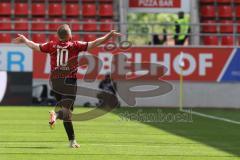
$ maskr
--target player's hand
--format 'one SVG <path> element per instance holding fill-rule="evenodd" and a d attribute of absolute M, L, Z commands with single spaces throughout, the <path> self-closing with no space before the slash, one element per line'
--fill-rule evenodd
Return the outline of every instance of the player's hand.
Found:
<path fill-rule="evenodd" d="M 116 30 L 113 30 L 109 33 L 111 33 L 113 37 L 117 37 L 124 36 L 122 34 L 117 32 Z"/>
<path fill-rule="evenodd" d="M 24 35 L 20 34 L 18 34 L 18 37 L 14 39 L 13 40 L 12 42 L 17 44 L 22 43 L 26 43 L 27 39 Z"/>

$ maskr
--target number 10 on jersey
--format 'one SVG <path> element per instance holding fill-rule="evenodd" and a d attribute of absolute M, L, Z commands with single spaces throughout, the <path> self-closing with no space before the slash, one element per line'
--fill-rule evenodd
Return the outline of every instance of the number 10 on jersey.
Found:
<path fill-rule="evenodd" d="M 57 66 L 67 66 L 68 60 L 68 50 L 66 49 L 57 49 Z"/>

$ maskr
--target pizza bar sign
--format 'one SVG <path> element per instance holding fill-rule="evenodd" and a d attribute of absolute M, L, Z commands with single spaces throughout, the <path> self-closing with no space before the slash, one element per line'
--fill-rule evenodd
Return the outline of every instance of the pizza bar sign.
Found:
<path fill-rule="evenodd" d="M 132 8 L 181 8 L 181 0 L 129 0 L 129 7 Z"/>

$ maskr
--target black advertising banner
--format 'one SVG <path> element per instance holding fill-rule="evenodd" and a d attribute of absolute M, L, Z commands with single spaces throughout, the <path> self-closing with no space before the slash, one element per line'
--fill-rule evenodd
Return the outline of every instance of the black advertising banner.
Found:
<path fill-rule="evenodd" d="M 12 72 L 0 71 L 0 105 L 31 105 L 32 103 L 32 72 Z"/>

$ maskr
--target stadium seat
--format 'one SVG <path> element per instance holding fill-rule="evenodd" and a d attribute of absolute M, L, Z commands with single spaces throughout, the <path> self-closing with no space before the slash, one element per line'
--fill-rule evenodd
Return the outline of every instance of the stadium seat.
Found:
<path fill-rule="evenodd" d="M 58 36 L 55 34 L 50 34 L 49 37 L 49 41 L 57 41 L 58 40 Z"/>
<path fill-rule="evenodd" d="M 41 31 L 42 29 L 42 31 L 46 30 L 46 26 L 44 21 L 46 20 L 43 18 L 35 18 L 31 20 L 33 21 L 32 24 L 32 30 L 35 31 Z"/>
<path fill-rule="evenodd" d="M 65 11 L 66 15 L 67 16 L 79 16 L 79 14 L 80 8 L 78 3 L 69 3 L 71 4 L 66 4 L 66 9 L 65 7 L 66 13 Z"/>
<path fill-rule="evenodd" d="M 23 32 L 19 32 L 11 34 L 11 37 L 14 38 L 18 37 L 18 34 L 22 34 L 23 35 L 27 38 L 30 39 L 29 35 L 27 34 L 29 33 Z"/>
<path fill-rule="evenodd" d="M 70 28 L 73 30 L 71 31 L 77 31 L 81 30 L 81 24 L 78 23 L 81 22 L 77 19 L 68 19 L 68 21 L 72 23 L 69 23 Z"/>
<path fill-rule="evenodd" d="M 113 5 L 111 4 L 100 4 L 99 15 L 104 17 L 109 16 L 113 16 Z"/>
<path fill-rule="evenodd" d="M 216 1 L 214 0 L 200 0 L 200 3 L 214 3 Z"/>
<path fill-rule="evenodd" d="M 32 6 L 32 16 L 44 16 L 45 14 L 45 4 L 43 3 L 33 3 Z"/>
<path fill-rule="evenodd" d="M 0 30 L 11 30 L 11 20 L 12 19 L 8 18 L 3 17 L 3 19 L 1 16 L 0 20 L 1 24 L 0 22 Z"/>
<path fill-rule="evenodd" d="M 80 41 L 80 35 L 78 34 L 73 34 L 72 36 L 72 40 L 76 41 Z"/>
<path fill-rule="evenodd" d="M 110 3 L 111 2 L 112 4 L 113 0 L 99 0 L 100 3 Z"/>
<path fill-rule="evenodd" d="M 83 3 L 95 2 L 95 0 L 82 0 Z"/>
<path fill-rule="evenodd" d="M 233 17 L 232 13 L 233 9 L 230 5 L 225 5 L 223 6 L 219 6 L 218 9 L 218 16 L 222 18 L 232 18 Z"/>
<path fill-rule="evenodd" d="M 84 36 L 83 40 L 87 42 L 95 40 L 97 37 L 95 34 L 88 34 L 84 35 Z"/>
<path fill-rule="evenodd" d="M 240 0 L 233 0 L 233 1 L 235 4 L 239 4 L 240 2 Z"/>
<path fill-rule="evenodd" d="M 84 17 L 91 16 L 95 16 L 96 14 L 96 5 L 94 4 L 88 3 L 90 4 L 83 4 L 82 13 L 82 14 Z"/>
<path fill-rule="evenodd" d="M 85 31 L 96 31 L 97 29 L 96 20 L 94 19 L 86 19 L 88 20 L 84 20 L 83 29 Z"/>
<path fill-rule="evenodd" d="M 235 10 L 236 14 L 236 17 L 239 18 L 240 18 L 240 6 L 236 6 Z"/>
<path fill-rule="evenodd" d="M 20 16 L 24 15 L 28 15 L 28 9 L 29 11 L 28 7 L 28 3 L 15 3 L 15 15 L 18 16 L 19 15 Z"/>
<path fill-rule="evenodd" d="M 201 16 L 203 17 L 212 18 L 210 17 L 215 17 L 216 16 L 215 12 L 216 14 L 215 9 L 215 7 L 211 5 L 204 5 L 203 7 L 202 5 L 200 12 L 201 12 Z"/>
<path fill-rule="evenodd" d="M 240 33 L 240 21 L 237 21 L 235 24 L 237 28 L 237 33 Z"/>
<path fill-rule="evenodd" d="M 204 36 L 203 39 L 203 44 L 206 45 L 218 45 L 218 37 L 216 36 Z"/>
<path fill-rule="evenodd" d="M 237 44 L 240 45 L 240 36 L 238 36 L 237 39 Z"/>
<path fill-rule="evenodd" d="M 0 43 L 10 43 L 11 41 L 11 35 L 10 34 L 0 33 Z"/>
<path fill-rule="evenodd" d="M 43 43 L 47 41 L 46 34 L 32 34 L 32 40 L 35 42 L 39 43 Z"/>
<path fill-rule="evenodd" d="M 233 21 L 231 20 L 222 20 L 218 23 L 222 24 L 220 26 L 220 32 L 223 33 L 233 33 L 234 28 L 233 23 Z"/>
<path fill-rule="evenodd" d="M 216 0 L 217 3 L 231 3 L 233 1 L 231 0 Z"/>
<path fill-rule="evenodd" d="M 69 3 L 78 3 L 80 1 L 78 0 L 67 0 L 64 2 Z"/>
<path fill-rule="evenodd" d="M 59 26 L 61 23 L 59 23 L 63 20 L 59 18 L 55 18 L 53 19 L 49 19 L 49 21 L 53 22 L 48 24 L 48 29 L 51 31 L 56 31 Z"/>
<path fill-rule="evenodd" d="M 48 12 L 49 16 L 62 16 L 63 12 L 61 11 L 63 11 L 62 4 L 60 3 L 50 3 L 48 8 Z"/>
<path fill-rule="evenodd" d="M 10 3 L 1 2 L 0 5 L 0 15 L 11 15 L 11 3 L 9 2 Z"/>
<path fill-rule="evenodd" d="M 55 2 L 55 3 L 61 3 L 62 2 L 62 0 L 48 0 L 50 3 Z M 42 0 L 41 0 L 42 1 Z M 44 0 L 43 1 L 44 1 Z"/>
<path fill-rule="evenodd" d="M 27 18 L 17 18 L 16 20 L 15 18 L 15 22 L 14 29 L 16 30 L 27 31 L 28 29 L 28 22 Z"/>
<path fill-rule="evenodd" d="M 217 31 L 216 21 L 212 20 L 206 20 L 201 23 L 203 23 L 202 26 L 202 32 L 207 33 L 216 33 Z"/>
<path fill-rule="evenodd" d="M 103 19 L 101 20 L 102 24 L 100 24 L 100 31 L 103 32 L 107 32 L 113 29 L 113 24 L 111 23 L 113 23 L 112 19 Z"/>
<path fill-rule="evenodd" d="M 234 45 L 234 40 L 233 36 L 223 36 L 222 39 L 221 44 L 224 45 L 230 46 Z"/>

